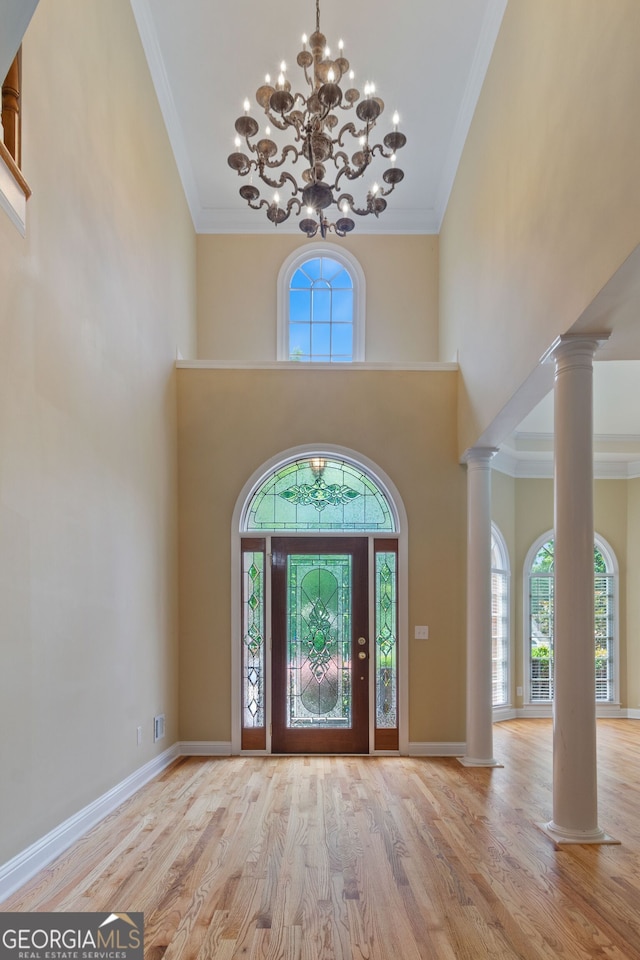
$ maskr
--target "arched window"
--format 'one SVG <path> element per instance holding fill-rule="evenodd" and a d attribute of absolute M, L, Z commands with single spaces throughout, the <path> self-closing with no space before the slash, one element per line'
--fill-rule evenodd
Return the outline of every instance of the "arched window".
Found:
<path fill-rule="evenodd" d="M 532 703 L 551 702 L 554 695 L 553 672 L 554 620 L 554 541 L 551 531 L 538 540 L 530 550 L 525 567 L 528 590 L 528 628 L 527 632 L 528 700 Z M 594 606 L 595 620 L 594 643 L 596 690 L 596 701 L 600 703 L 612 703 L 617 699 L 616 654 L 617 625 L 616 621 L 617 565 L 613 551 L 602 537 L 596 535 L 594 547 Z"/>
<path fill-rule="evenodd" d="M 345 531 L 392 532 L 397 530 L 397 524 L 385 493 L 371 477 L 353 464 L 341 459 L 318 455 L 293 460 L 272 473 L 260 484 L 249 503 L 245 515 L 243 529 L 248 532 L 277 531 Z"/>
<path fill-rule="evenodd" d="M 303 619 L 309 619 L 308 603 L 312 587 L 324 590 L 323 584 L 330 584 L 329 600 L 338 599 L 342 613 L 336 622 L 351 622 L 351 607 L 370 619 L 372 665 L 369 692 L 372 710 L 359 721 L 371 726 L 370 750 L 407 750 L 406 699 L 407 682 L 407 598 L 406 515 L 391 479 L 382 477 L 374 464 L 351 458 L 346 448 L 298 448 L 274 460 L 248 482 L 235 507 L 234 527 L 239 532 L 236 570 L 239 576 L 232 589 L 234 599 L 232 660 L 237 692 L 233 740 L 236 749 L 256 751 L 271 750 L 271 713 L 274 697 L 293 688 L 288 681 L 303 674 L 293 673 L 281 688 L 283 657 L 274 659 L 267 638 L 273 635 L 272 618 L 280 611 L 290 625 L 305 610 Z M 333 574 L 358 551 L 365 562 L 354 566 L 336 594 L 324 568 Z M 318 572 L 306 583 L 304 603 L 300 575 L 306 568 Z M 308 647 L 291 647 L 291 651 L 309 659 Z M 323 593 L 318 596 L 333 618 L 333 609 Z M 353 634 L 352 642 L 361 645 L 364 637 Z M 340 710 L 349 706 L 349 698 L 341 700 Z"/>
<path fill-rule="evenodd" d="M 510 659 L 509 654 L 510 640 L 509 593 L 510 573 L 508 555 L 505 541 L 495 524 L 492 524 L 491 551 L 492 632 L 492 701 L 494 707 L 507 705 L 510 701 Z"/>
<path fill-rule="evenodd" d="M 290 256 L 281 269 L 278 284 L 278 360 L 320 363 L 347 363 L 364 360 L 364 276 L 360 265 L 350 254 L 333 246 L 314 246 Z"/>

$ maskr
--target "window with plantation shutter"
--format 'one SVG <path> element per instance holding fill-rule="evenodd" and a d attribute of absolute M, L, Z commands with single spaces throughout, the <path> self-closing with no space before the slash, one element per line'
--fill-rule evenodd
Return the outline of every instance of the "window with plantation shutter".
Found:
<path fill-rule="evenodd" d="M 494 707 L 507 705 L 510 701 L 509 663 L 510 633 L 509 602 L 509 582 L 510 578 L 508 554 L 505 542 L 498 528 L 492 523 L 491 552 L 491 588 L 492 610 L 492 702 Z"/>
<path fill-rule="evenodd" d="M 531 548 L 533 557 L 528 567 L 528 656 L 528 700 L 531 704 L 552 702 L 554 695 L 553 674 L 554 624 L 554 539 L 547 534 Z M 613 703 L 616 699 L 616 610 L 617 564 L 612 550 L 601 537 L 596 536 L 594 547 L 594 649 L 596 692 L 596 703 Z"/>

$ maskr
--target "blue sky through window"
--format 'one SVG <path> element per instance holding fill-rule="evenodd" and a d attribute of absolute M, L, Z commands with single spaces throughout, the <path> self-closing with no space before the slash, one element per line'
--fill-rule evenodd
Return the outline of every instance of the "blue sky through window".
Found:
<path fill-rule="evenodd" d="M 353 282 L 349 273 L 341 263 L 328 257 L 310 257 L 293 275 L 289 289 L 289 359 L 307 362 L 351 362 L 353 358 Z"/>

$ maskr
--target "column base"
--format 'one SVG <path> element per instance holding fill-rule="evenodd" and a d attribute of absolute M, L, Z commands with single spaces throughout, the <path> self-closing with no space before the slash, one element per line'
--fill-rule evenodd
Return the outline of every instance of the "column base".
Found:
<path fill-rule="evenodd" d="M 588 831 L 573 830 L 556 825 L 552 820 L 548 822 L 535 824 L 555 843 L 556 847 L 568 844 L 603 844 L 611 845 L 620 844 L 621 841 L 617 840 L 598 828 Z"/>
<path fill-rule="evenodd" d="M 500 768 L 505 766 L 497 760 L 492 758 L 490 759 L 478 759 L 465 756 L 463 757 L 458 757 L 458 762 L 465 767 L 496 767 Z"/>

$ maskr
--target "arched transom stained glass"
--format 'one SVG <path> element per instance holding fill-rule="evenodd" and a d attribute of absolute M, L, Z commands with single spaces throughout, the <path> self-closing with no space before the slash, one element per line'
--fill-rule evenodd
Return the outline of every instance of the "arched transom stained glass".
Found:
<path fill-rule="evenodd" d="M 385 494 L 370 476 L 354 465 L 343 460 L 318 456 L 297 459 L 279 468 L 262 482 L 250 501 L 245 517 L 244 531 L 348 531 L 395 532 L 397 528 L 393 512 Z"/>
<path fill-rule="evenodd" d="M 289 289 L 289 360 L 308 362 L 352 362 L 354 349 L 353 320 L 354 294 L 352 277 L 343 263 L 326 256 L 312 257 L 302 263 L 292 276 Z"/>

